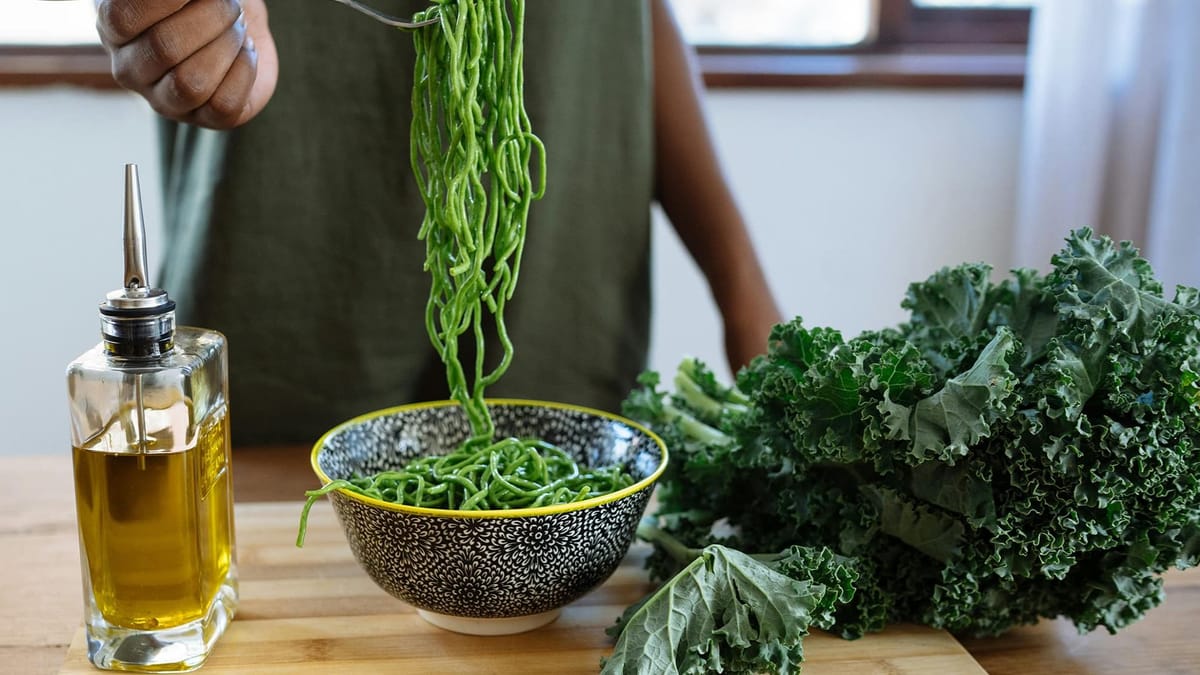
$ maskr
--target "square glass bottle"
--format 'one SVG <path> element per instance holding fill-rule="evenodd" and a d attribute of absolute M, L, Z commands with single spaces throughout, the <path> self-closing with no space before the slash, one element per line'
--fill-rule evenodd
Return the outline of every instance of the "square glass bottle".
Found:
<path fill-rule="evenodd" d="M 235 613 L 238 593 L 234 534 L 225 337 L 216 331 L 174 326 L 174 302 L 147 282 L 143 228 L 135 167 L 129 166 L 126 173 L 125 284 L 100 303 L 102 341 L 70 364 L 67 373 L 88 657 L 100 669 L 178 673 L 200 667 Z"/>

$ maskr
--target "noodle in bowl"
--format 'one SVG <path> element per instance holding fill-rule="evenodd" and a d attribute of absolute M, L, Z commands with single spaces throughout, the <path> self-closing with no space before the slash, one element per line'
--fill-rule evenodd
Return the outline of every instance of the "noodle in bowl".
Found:
<path fill-rule="evenodd" d="M 562 607 L 593 589 L 610 576 L 627 552 L 654 485 L 667 463 L 667 451 L 661 440 L 646 428 L 616 415 L 565 404 L 501 399 L 486 401 L 498 437 L 538 438 L 565 450 L 581 467 L 622 466 L 636 481 L 624 489 L 575 502 L 530 508 L 460 511 L 399 504 L 378 500 L 345 488 L 328 493 L 356 560 L 381 589 L 415 607 L 423 618 L 443 628 L 472 634 L 504 634 L 533 629 L 554 619 Z M 449 454 L 472 433 L 466 415 L 455 401 L 407 405 L 369 413 L 336 426 L 318 441 L 312 451 L 312 468 L 323 483 L 395 469 L 418 457 Z"/>

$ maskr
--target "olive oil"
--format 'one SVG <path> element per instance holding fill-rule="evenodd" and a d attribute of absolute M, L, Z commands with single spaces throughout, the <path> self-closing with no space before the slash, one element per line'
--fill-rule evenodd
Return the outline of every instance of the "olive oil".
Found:
<path fill-rule="evenodd" d="M 227 416 L 222 412 L 212 415 L 191 448 L 184 446 L 182 434 L 167 433 L 151 434 L 147 447 L 119 447 L 127 433 L 115 427 L 88 445 L 74 448 L 77 510 L 82 552 L 97 610 L 112 626 L 144 630 L 171 628 L 204 618 L 230 570 L 233 554 L 230 476 L 225 451 L 228 432 Z M 164 420 L 178 422 L 180 432 L 186 426 L 188 409 L 183 404 L 167 411 Z"/>
<path fill-rule="evenodd" d="M 238 596 L 231 476 L 226 338 L 216 331 L 175 325 L 175 302 L 147 281 L 143 228 L 135 166 L 126 170 L 125 284 L 100 303 L 101 342 L 69 364 L 67 373 L 84 606 L 84 622 L 89 660 L 100 669 L 146 672 L 182 672 L 200 668 L 235 614 Z"/>

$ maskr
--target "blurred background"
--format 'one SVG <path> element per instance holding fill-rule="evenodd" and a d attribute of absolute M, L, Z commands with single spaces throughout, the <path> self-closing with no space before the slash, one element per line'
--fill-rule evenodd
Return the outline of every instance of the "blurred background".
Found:
<path fill-rule="evenodd" d="M 708 83 L 707 108 L 720 153 L 784 312 L 852 333 L 904 320 L 899 304 L 907 285 L 946 265 L 984 260 L 1003 273 L 1015 265 L 1045 268 L 1068 230 L 1086 225 L 1140 245 L 1168 287 L 1200 281 L 1200 120 L 1200 1 L 1182 0 L 672 0 Z M 158 167 L 152 113 L 141 100 L 114 87 L 93 29 L 91 0 L 0 0 L 0 282 L 8 291 L 9 326 L 0 351 L 0 419 L 7 437 L 0 454 L 66 453 L 65 364 L 98 340 L 95 303 L 119 281 L 122 163 L 141 165 L 152 266 L 160 259 Z M 669 372 L 684 354 L 701 356 L 726 377 L 718 317 L 702 278 L 660 217 L 654 229 L 654 316 L 651 367 Z"/>

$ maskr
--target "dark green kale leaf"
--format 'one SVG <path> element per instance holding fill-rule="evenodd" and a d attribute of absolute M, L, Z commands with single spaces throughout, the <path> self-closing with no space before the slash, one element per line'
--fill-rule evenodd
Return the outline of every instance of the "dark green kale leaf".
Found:
<path fill-rule="evenodd" d="M 953 464 L 956 458 L 967 454 L 971 447 L 990 436 L 993 425 L 1005 419 L 1015 411 L 1010 402 L 1016 379 L 1008 366 L 1009 355 L 1016 347 L 1016 340 L 1007 328 L 1001 327 L 970 368 L 946 381 L 943 387 L 933 395 L 919 401 L 910 409 L 894 404 L 885 411 L 888 429 L 904 431 L 898 438 L 911 439 L 910 461 L 915 463 L 934 459 Z"/>

